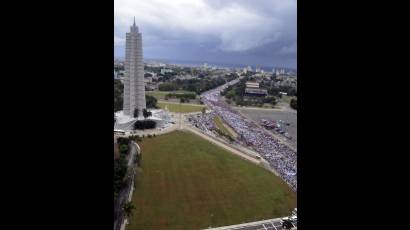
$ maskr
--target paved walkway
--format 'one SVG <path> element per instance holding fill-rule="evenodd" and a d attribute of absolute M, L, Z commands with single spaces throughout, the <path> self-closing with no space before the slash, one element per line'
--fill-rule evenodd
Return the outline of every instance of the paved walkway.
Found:
<path fill-rule="evenodd" d="M 155 134 L 156 135 L 160 135 L 172 132 L 179 129 L 183 129 L 185 126 L 185 122 L 186 116 L 190 115 L 201 114 L 202 112 L 181 113 L 179 113 L 169 112 L 172 117 L 174 121 L 174 124 L 169 124 L 171 125 L 167 127 L 162 129 L 157 128 L 153 129 L 141 130 L 137 130 L 133 133 L 128 132 L 125 134 L 121 134 L 115 133 L 114 135 L 114 139 L 115 141 L 117 137 L 126 137 L 136 135 L 142 136 L 143 135 L 145 136 L 149 134 L 151 135 Z"/>

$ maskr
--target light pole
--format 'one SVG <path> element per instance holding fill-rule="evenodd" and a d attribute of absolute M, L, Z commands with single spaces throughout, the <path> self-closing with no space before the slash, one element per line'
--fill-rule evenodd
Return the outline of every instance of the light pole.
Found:
<path fill-rule="evenodd" d="M 180 120 L 179 118 L 180 122 L 179 120 L 180 124 L 179 122 L 180 125 L 180 128 L 178 129 L 182 129 L 182 120 L 181 105 L 181 100 L 179 104 L 179 107 L 180 111 L 179 109 L 180 114 L 179 112 Z"/>

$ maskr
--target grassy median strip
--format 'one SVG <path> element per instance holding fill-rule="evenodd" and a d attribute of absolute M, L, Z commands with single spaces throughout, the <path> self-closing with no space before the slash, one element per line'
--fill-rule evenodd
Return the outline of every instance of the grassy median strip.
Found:
<path fill-rule="evenodd" d="M 170 112 L 183 113 L 198 112 L 202 111 L 202 108 L 206 106 L 202 105 L 193 105 L 174 103 L 158 102 L 157 105 L 164 110 L 166 105 L 167 107 Z"/>
<path fill-rule="evenodd" d="M 181 94 L 192 93 L 196 94 L 195 92 L 179 90 L 180 91 L 146 91 L 146 94 L 152 96 L 153 96 L 158 99 L 161 100 L 163 100 L 167 94 L 173 93 L 176 94 Z"/>
<path fill-rule="evenodd" d="M 215 116 L 214 121 L 219 130 L 226 135 L 232 137 L 230 138 L 234 138 L 234 137 L 230 131 L 225 127 L 222 120 L 219 116 Z"/>

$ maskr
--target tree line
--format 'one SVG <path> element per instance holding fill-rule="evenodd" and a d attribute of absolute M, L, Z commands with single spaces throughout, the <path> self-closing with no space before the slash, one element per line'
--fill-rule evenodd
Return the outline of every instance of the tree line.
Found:
<path fill-rule="evenodd" d="M 236 105 L 245 106 L 256 106 L 261 107 L 264 103 L 268 103 L 274 105 L 276 105 L 277 101 L 275 97 L 276 96 L 254 97 L 249 96 L 245 98 L 245 91 L 247 78 L 242 78 L 237 84 L 228 86 L 226 89 L 221 92 L 221 96 L 225 96 L 227 103 L 232 103 L 232 100 Z"/>
<path fill-rule="evenodd" d="M 232 80 L 238 77 L 238 75 L 234 74 L 230 74 L 230 75 L 215 77 L 217 78 L 206 78 L 184 79 L 177 79 L 173 81 L 163 83 L 158 86 L 158 90 L 161 91 L 173 91 L 182 90 L 194 92 L 197 94 L 201 94 L 201 93 L 217 87 L 226 83 L 227 82 Z"/>
<path fill-rule="evenodd" d="M 124 87 L 121 81 L 117 79 L 114 79 L 114 113 L 123 109 L 123 89 Z M 151 108 L 153 109 L 158 108 L 157 103 L 157 99 L 154 97 L 149 95 L 145 95 L 146 105 L 147 108 Z"/>

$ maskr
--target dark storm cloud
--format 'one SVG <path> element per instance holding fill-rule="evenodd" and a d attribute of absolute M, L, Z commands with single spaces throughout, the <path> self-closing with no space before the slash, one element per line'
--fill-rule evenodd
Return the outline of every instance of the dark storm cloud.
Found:
<path fill-rule="evenodd" d="M 115 11 L 114 24 L 115 34 L 114 39 L 116 56 L 123 56 L 125 31 L 128 31 L 134 15 L 140 30 L 143 34 L 144 56 L 148 58 L 162 58 L 188 60 L 195 60 L 207 62 L 219 62 L 223 61 L 232 63 L 245 64 L 280 65 L 292 67 L 296 67 L 296 0 L 259 0 L 255 1 L 241 0 L 175 0 L 171 1 L 163 0 L 115 0 Z"/>

